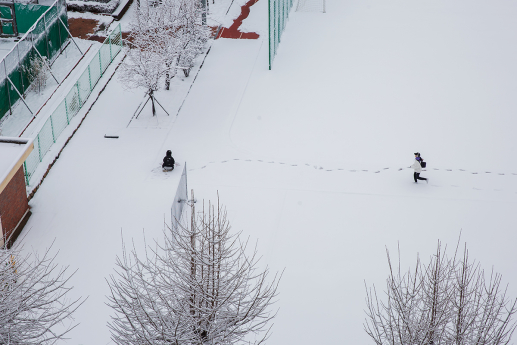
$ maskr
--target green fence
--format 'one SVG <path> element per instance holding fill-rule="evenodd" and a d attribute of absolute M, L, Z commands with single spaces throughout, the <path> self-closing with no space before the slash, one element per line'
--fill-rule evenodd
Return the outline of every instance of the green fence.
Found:
<path fill-rule="evenodd" d="M 30 84 L 29 75 L 27 71 L 32 59 L 38 56 L 46 57 L 50 63 L 56 58 L 68 38 L 68 23 L 65 0 L 56 0 L 51 7 L 31 4 L 15 4 L 18 32 L 26 32 L 13 48 L 0 63 L 0 119 L 7 113 L 11 111 L 12 107 L 26 92 Z"/>
<path fill-rule="evenodd" d="M 269 68 L 271 71 L 273 60 L 276 55 L 281 38 L 281 36 L 285 28 L 290 11 L 293 5 L 294 0 L 268 0 L 269 20 Z"/>
<path fill-rule="evenodd" d="M 120 23 L 104 42 L 90 62 L 88 66 L 71 89 L 63 100 L 49 117 L 40 130 L 34 140 L 34 150 L 27 158 L 24 164 L 24 169 L 27 186 L 28 185 L 36 169 L 46 154 L 62 132 L 69 124 L 71 120 L 80 110 L 90 95 L 92 91 L 107 68 L 122 48 L 122 36 Z"/>

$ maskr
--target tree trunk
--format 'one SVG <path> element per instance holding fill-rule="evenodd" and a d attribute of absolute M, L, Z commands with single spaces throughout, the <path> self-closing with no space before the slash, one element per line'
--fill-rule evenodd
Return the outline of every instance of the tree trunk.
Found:
<path fill-rule="evenodd" d="M 151 100 L 152 108 L 152 113 L 154 117 L 156 115 L 156 111 L 155 107 L 153 91 L 151 90 L 150 89 L 149 96 Z"/>
<path fill-rule="evenodd" d="M 167 69 L 167 71 L 165 77 L 165 89 L 168 90 L 170 89 L 170 82 L 171 78 L 170 73 L 170 69 L 171 63 L 169 62 L 166 63 Z"/>

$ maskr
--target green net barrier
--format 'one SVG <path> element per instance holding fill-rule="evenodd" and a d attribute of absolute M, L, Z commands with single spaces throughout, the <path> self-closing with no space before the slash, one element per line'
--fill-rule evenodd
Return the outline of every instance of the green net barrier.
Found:
<path fill-rule="evenodd" d="M 69 124 L 71 120 L 80 110 L 85 103 L 100 79 L 113 60 L 122 49 L 122 38 L 120 23 L 103 43 L 82 74 L 62 101 L 49 117 L 40 130 L 34 140 L 34 149 L 24 163 L 24 168 L 26 183 L 29 184 L 33 176 L 36 169 L 59 136 Z"/>
<path fill-rule="evenodd" d="M 294 0 L 268 0 L 268 6 L 269 32 L 269 69 L 271 70 L 274 58 L 276 55 L 281 38 L 281 36 L 285 28 L 290 11 L 293 5 Z"/>
<path fill-rule="evenodd" d="M 68 21 L 65 0 L 57 0 L 50 6 L 44 6 L 32 4 L 22 4 L 16 3 L 15 7 L 18 30 L 25 33 L 9 53 L 0 61 L 0 119 L 8 113 L 16 102 L 20 100 L 20 96 L 25 94 L 30 84 L 28 69 L 32 59 L 40 55 L 47 58 L 50 64 L 57 57 L 68 37 Z M 0 11 L 1 16 L 7 15 Z"/>

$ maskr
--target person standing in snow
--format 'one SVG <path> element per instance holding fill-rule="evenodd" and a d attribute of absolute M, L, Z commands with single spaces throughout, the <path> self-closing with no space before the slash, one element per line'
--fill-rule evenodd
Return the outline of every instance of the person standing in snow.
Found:
<path fill-rule="evenodd" d="M 415 152 L 417 153 L 414 153 L 415 156 L 415 160 L 412 166 L 410 167 L 414 169 L 414 180 L 416 184 L 418 181 L 419 180 L 425 180 L 427 184 L 428 183 L 428 179 L 426 178 L 420 177 L 420 174 L 422 170 L 422 166 L 421 165 L 422 159 L 419 152 Z"/>
<path fill-rule="evenodd" d="M 171 171 L 174 169 L 175 161 L 173 157 L 172 156 L 171 150 L 167 150 L 166 155 L 163 159 L 163 162 L 162 167 L 164 171 Z"/>

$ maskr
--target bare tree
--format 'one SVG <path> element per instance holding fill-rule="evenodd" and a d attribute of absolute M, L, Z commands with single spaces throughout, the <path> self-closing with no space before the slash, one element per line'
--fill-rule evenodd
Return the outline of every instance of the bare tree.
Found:
<path fill-rule="evenodd" d="M 211 344 L 236 344 L 244 342 L 259 344 L 267 339 L 275 313 L 268 311 L 275 299 L 280 276 L 276 274 L 268 284 L 269 269 L 259 270 L 256 248 L 247 256 L 247 244 L 239 241 L 240 233 L 232 235 L 225 211 L 219 204 L 210 206 L 197 215 L 193 203 L 190 212 L 190 224 L 180 224 L 172 228 L 167 227 L 164 233 L 164 243 L 147 252 L 144 259 L 139 258 L 134 249 L 129 254 L 124 250 L 123 257 L 117 260 L 118 269 L 115 276 L 111 276 L 108 282 L 111 292 L 109 303 L 116 313 L 109 324 L 114 342 L 118 344 Z M 254 333 L 258 338 L 253 341 L 247 337 Z"/>
<path fill-rule="evenodd" d="M 202 12 L 200 2 L 188 0 L 164 0 L 158 1 L 148 0 L 143 2 L 141 6 L 137 6 L 129 28 L 130 34 L 125 41 L 126 58 L 121 66 L 120 79 L 126 87 L 131 88 L 144 87 L 147 91 L 147 95 L 152 104 L 153 114 L 155 116 L 155 101 L 161 106 L 154 96 L 159 87 L 160 80 L 165 80 L 165 89 L 169 90 L 171 78 L 175 76 L 177 69 L 182 69 L 187 77 L 192 67 L 194 58 L 200 54 L 209 37 L 209 29 L 206 25 L 202 25 L 200 17 Z"/>
<path fill-rule="evenodd" d="M 204 47 L 205 47 L 210 35 L 210 31 L 206 24 L 200 22 L 200 14 L 204 14 L 203 9 L 198 1 L 178 0 L 183 2 L 180 8 L 180 13 L 179 20 L 177 25 L 179 51 L 178 52 L 178 68 L 183 70 L 184 75 L 188 77 L 191 69 L 192 69 L 194 60 L 202 51 Z"/>
<path fill-rule="evenodd" d="M 67 295 L 71 289 L 67 284 L 72 275 L 67 275 L 67 267 L 61 269 L 55 262 L 55 256 L 50 256 L 48 249 L 41 258 L 36 255 L 22 254 L 18 249 L 0 249 L 0 344 L 25 344 L 29 345 L 52 344 L 59 340 L 65 339 L 66 334 L 77 325 L 72 325 L 72 314 L 85 301 L 78 299 L 68 302 Z"/>
<path fill-rule="evenodd" d="M 164 32 L 162 17 L 153 15 L 156 13 L 151 6 L 138 6 L 135 10 L 134 17 L 130 24 L 130 33 L 125 42 L 125 49 L 126 57 L 121 67 L 119 78 L 127 88 L 137 88 L 141 87 L 146 89 L 148 98 L 146 102 L 151 99 L 152 107 L 152 114 L 156 115 L 154 94 L 158 89 L 158 85 L 160 80 L 164 75 L 167 69 L 162 52 L 163 47 L 165 43 L 163 38 Z"/>
<path fill-rule="evenodd" d="M 492 273 L 488 282 L 485 278 L 485 272 L 481 270 L 478 263 L 470 262 L 468 258 L 468 251 L 465 244 L 462 259 L 458 258 L 458 248 L 450 259 L 439 241 L 436 254 L 432 256 L 428 265 L 423 265 L 417 256 L 415 269 L 402 274 L 400 267 L 400 252 L 398 267 L 394 269 L 388 250 L 387 255 L 390 273 L 386 283 L 386 300 L 379 300 L 375 287 L 367 289 L 367 304 L 365 330 L 377 345 L 414 345 L 443 344 L 468 345 L 472 344 L 487 345 L 508 344 L 517 325 L 512 318 L 517 310 L 516 305 L 517 300 L 509 300 L 506 295 L 506 290 L 501 290 L 501 275 Z"/>

